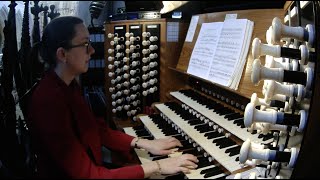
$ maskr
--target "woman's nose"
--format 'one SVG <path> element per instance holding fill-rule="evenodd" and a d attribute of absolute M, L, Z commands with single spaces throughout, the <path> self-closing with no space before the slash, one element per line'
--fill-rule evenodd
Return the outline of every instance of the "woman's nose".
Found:
<path fill-rule="evenodd" d="M 89 48 L 90 52 L 89 50 L 90 54 L 90 55 L 95 53 L 95 48 L 94 50 L 93 46 L 90 45 L 90 50 Z"/>

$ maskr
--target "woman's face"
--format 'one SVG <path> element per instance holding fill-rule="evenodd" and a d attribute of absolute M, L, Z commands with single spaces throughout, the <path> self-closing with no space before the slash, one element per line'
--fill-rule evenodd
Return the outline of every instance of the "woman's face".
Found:
<path fill-rule="evenodd" d="M 87 29 L 83 23 L 82 23 L 75 26 L 76 34 L 74 38 L 72 39 L 71 44 L 72 48 L 67 50 L 67 52 L 66 67 L 69 72 L 75 75 L 79 75 L 88 71 L 88 64 L 92 54 L 96 51 L 94 49 L 90 44 L 88 45 L 89 41 L 90 42 L 88 29 Z"/>

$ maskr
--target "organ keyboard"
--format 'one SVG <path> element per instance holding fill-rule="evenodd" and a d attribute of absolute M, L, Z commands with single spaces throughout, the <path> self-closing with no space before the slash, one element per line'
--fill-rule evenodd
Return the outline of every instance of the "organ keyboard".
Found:
<path fill-rule="evenodd" d="M 206 152 L 216 160 L 229 171 L 232 172 L 234 171 L 242 168 L 237 160 L 238 156 L 237 154 L 236 157 L 227 155 L 225 152 L 227 149 L 232 148 L 237 146 L 239 145 L 232 145 L 228 147 L 220 149 L 218 146 L 213 143 L 213 140 L 216 140 L 221 139 L 226 137 L 222 134 L 222 133 L 216 137 L 212 139 L 208 139 L 208 137 L 205 137 L 205 133 L 199 133 L 194 127 L 190 126 L 187 121 L 183 119 L 177 114 L 167 106 L 163 104 L 157 104 L 156 107 L 161 111 L 163 115 L 169 119 L 176 125 L 189 137 L 198 145 L 203 148 Z M 212 132 L 214 130 L 212 130 L 208 132 Z"/>
<path fill-rule="evenodd" d="M 141 116 L 140 118 L 145 126 L 143 127 L 134 128 L 130 127 L 124 128 L 124 132 L 135 137 L 146 137 L 149 132 L 152 137 L 157 137 L 162 138 L 168 136 L 162 132 L 170 133 L 175 137 L 181 141 L 184 147 L 180 148 L 177 152 L 172 153 L 167 156 L 154 156 L 142 149 L 134 149 L 139 159 L 142 164 L 155 160 L 162 158 L 172 157 L 181 155 L 183 153 L 191 153 L 199 157 L 198 169 L 192 170 L 190 174 L 184 174 L 189 179 L 196 179 L 217 178 L 226 177 L 229 173 L 224 170 L 219 163 L 215 162 L 209 162 L 208 158 L 201 154 L 202 151 L 197 151 L 196 149 L 190 141 L 179 134 L 174 128 L 168 129 L 168 126 L 160 128 L 153 122 L 159 120 L 160 115 L 156 115 L 152 117 L 148 116 Z M 160 176 L 154 177 L 151 178 L 164 178 L 167 176 Z M 166 121 L 163 118 L 161 124 Z M 165 123 L 166 124 L 172 127 L 172 125 Z M 171 133 L 175 131 L 177 133 Z"/>
<path fill-rule="evenodd" d="M 129 127 L 123 128 L 123 129 L 125 133 L 134 137 L 139 137 L 143 138 L 154 139 L 153 135 L 148 132 L 144 127 L 138 126 L 140 127 Z M 134 148 L 134 150 L 142 165 L 143 164 L 150 162 L 154 160 L 156 156 L 151 156 L 146 150 L 137 148 Z M 166 177 L 162 175 L 153 175 L 153 176 L 149 178 L 154 179 L 163 179 Z M 157 159 L 159 159 L 158 157 Z"/>
<path fill-rule="evenodd" d="M 237 172 L 246 167 L 239 163 L 239 156 L 241 145 L 246 137 L 256 142 L 266 144 L 273 141 L 272 133 L 266 135 L 248 132 L 243 123 L 243 115 L 214 101 L 210 102 L 208 97 L 205 101 L 201 101 L 202 95 L 192 90 L 181 90 L 183 91 L 171 92 L 170 94 L 182 102 L 182 106 L 174 102 L 168 102 L 154 105 L 160 112 L 160 114 L 154 114 L 147 116 L 139 116 L 143 126 L 124 128 L 125 133 L 137 137 L 152 139 L 157 139 L 172 136 L 180 140 L 184 147 L 178 148 L 177 152 L 171 154 L 167 156 L 154 156 L 142 149 L 135 149 L 137 156 L 142 164 L 156 159 L 177 156 L 183 153 L 191 153 L 197 156 L 200 161 L 198 169 L 192 170 L 190 174 L 185 174 L 186 178 L 193 179 L 217 178 L 229 176 L 229 174 Z M 207 173 L 206 170 L 213 169 L 214 172 Z"/>
<path fill-rule="evenodd" d="M 207 118 L 213 122 L 217 124 L 226 130 L 230 132 L 239 138 L 244 141 L 249 138 L 253 141 L 257 142 L 266 143 L 272 142 L 272 139 L 264 139 L 258 134 L 253 134 L 247 131 L 247 128 L 244 128 L 244 126 L 240 126 L 240 128 L 236 123 L 235 125 L 234 121 L 240 121 L 241 125 L 243 122 L 243 117 L 242 115 L 238 116 L 234 119 L 230 118 L 228 119 L 223 116 L 218 114 L 212 110 L 212 106 L 211 108 L 210 105 L 217 104 L 216 102 L 210 102 L 210 99 L 201 100 L 199 96 L 201 94 L 193 96 L 191 95 L 196 93 L 195 92 L 191 90 L 184 90 L 182 91 L 170 92 L 171 95 L 179 100 L 186 105 L 203 115 Z M 230 114 L 230 115 L 236 112 L 232 111 L 228 113 Z M 224 115 L 227 116 L 228 114 Z"/>
<path fill-rule="evenodd" d="M 162 138 L 168 136 L 174 136 L 181 140 L 178 136 L 184 136 L 185 140 L 189 140 L 192 144 L 194 148 L 203 149 L 206 155 L 205 156 L 215 160 L 224 167 L 230 172 L 233 172 L 237 170 L 242 168 L 238 161 L 240 145 L 236 143 L 226 135 L 222 133 L 223 129 L 218 129 L 217 126 L 209 125 L 209 123 L 202 120 L 195 115 L 185 110 L 181 106 L 176 103 L 167 103 L 163 104 L 157 104 L 156 106 L 161 112 L 162 120 L 158 115 L 142 116 L 140 117 L 141 121 L 146 129 L 145 133 L 140 133 L 143 131 L 139 130 L 140 136 L 150 137 L 149 132 L 155 139 Z M 125 132 L 131 135 L 138 136 L 130 129 L 126 129 Z M 224 144 L 220 143 L 217 145 L 219 141 L 226 143 Z M 166 125 L 163 124 L 167 121 Z M 162 126 L 162 129 L 158 128 Z M 141 154 L 139 151 L 137 154 Z M 271 140 L 269 139 L 264 142 Z M 232 112 L 228 113 L 231 114 Z"/>

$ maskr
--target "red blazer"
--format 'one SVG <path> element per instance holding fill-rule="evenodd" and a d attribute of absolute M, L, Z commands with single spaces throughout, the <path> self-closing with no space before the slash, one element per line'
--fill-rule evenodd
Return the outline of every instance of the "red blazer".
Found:
<path fill-rule="evenodd" d="M 33 145 L 36 150 L 38 158 L 37 166 L 40 177 L 56 177 L 79 178 L 131 178 L 144 178 L 143 168 L 139 165 L 128 166 L 116 169 L 108 169 L 102 166 L 102 156 L 101 147 L 103 145 L 110 149 L 121 153 L 127 156 L 131 150 L 130 143 L 134 137 L 128 135 L 122 132 L 110 129 L 102 119 L 96 119 L 86 103 L 81 93 L 79 86 L 75 80 L 68 86 L 58 77 L 54 71 L 49 71 L 39 83 L 32 95 L 31 103 L 29 107 L 28 123 L 32 136 Z"/>

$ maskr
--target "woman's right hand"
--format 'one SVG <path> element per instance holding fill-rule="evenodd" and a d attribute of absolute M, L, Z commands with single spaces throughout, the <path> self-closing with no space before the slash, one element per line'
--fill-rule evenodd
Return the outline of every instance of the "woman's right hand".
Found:
<path fill-rule="evenodd" d="M 182 154 L 184 155 L 158 160 L 159 166 L 156 161 L 151 161 L 153 162 L 143 164 L 141 165 L 144 171 L 145 177 L 146 178 L 150 177 L 153 174 L 159 173 L 160 169 L 160 173 L 165 175 L 174 174 L 181 172 L 182 172 L 186 174 L 190 173 L 191 168 L 192 169 L 196 169 L 197 168 L 197 164 L 199 161 L 196 156 L 195 156 L 191 154 Z"/>
<path fill-rule="evenodd" d="M 183 155 L 176 157 L 169 158 L 163 159 L 158 161 L 161 169 L 161 174 L 165 174 L 163 175 L 170 174 L 174 174 L 180 172 L 182 172 L 186 174 L 190 173 L 190 169 L 195 169 L 197 168 L 197 164 L 199 161 L 196 156 L 195 156 L 191 154 L 183 154 Z"/>

